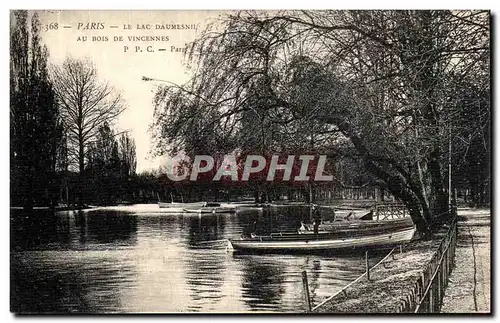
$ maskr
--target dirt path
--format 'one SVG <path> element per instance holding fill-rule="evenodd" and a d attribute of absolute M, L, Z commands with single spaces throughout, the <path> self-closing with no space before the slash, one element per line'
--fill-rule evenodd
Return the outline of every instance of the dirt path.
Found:
<path fill-rule="evenodd" d="M 448 285 L 446 289 L 441 310 L 442 313 L 467 313 L 478 312 L 487 313 L 491 312 L 490 299 L 491 294 L 490 255 L 491 230 L 490 223 L 490 210 L 458 209 L 459 221 L 456 255 L 456 266 L 453 270 L 450 276 Z"/>

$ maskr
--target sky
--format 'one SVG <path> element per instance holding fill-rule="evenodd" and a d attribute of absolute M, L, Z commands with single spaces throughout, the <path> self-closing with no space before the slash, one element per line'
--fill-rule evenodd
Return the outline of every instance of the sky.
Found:
<path fill-rule="evenodd" d="M 181 84 L 189 80 L 189 71 L 185 66 L 183 53 L 176 51 L 195 39 L 209 22 L 217 18 L 223 11 L 67 11 L 38 11 L 42 28 L 42 39 L 49 51 L 49 61 L 54 64 L 61 64 L 67 56 L 91 59 L 96 66 L 101 79 L 108 82 L 121 92 L 127 108 L 114 124 L 115 131 L 128 131 L 136 141 L 137 172 L 157 169 L 166 159 L 153 156 L 150 152 L 152 147 L 148 128 L 152 122 L 154 109 L 152 101 L 156 87 L 163 83 L 158 81 L 146 82 L 142 81 L 142 76 Z M 127 36 L 163 36 L 169 41 L 130 41 Z M 194 29 L 172 29 L 171 24 L 196 25 Z M 114 37 L 123 37 L 123 41 L 114 41 Z M 157 24 L 166 29 L 156 29 Z M 147 52 L 147 46 L 153 46 L 148 49 L 155 52 Z M 126 25 L 130 25 L 131 29 L 124 29 Z M 136 28 L 147 28 L 148 24 L 151 30 Z M 82 36 L 87 36 L 86 42 Z M 136 46 L 141 47 L 136 52 Z"/>

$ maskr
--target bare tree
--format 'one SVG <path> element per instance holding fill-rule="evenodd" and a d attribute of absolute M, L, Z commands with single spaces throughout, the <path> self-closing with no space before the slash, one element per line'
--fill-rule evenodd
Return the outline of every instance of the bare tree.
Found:
<path fill-rule="evenodd" d="M 60 105 L 62 119 L 64 120 L 68 135 L 68 152 L 71 164 L 77 164 L 81 175 L 84 172 L 86 151 L 101 126 L 114 120 L 124 111 L 124 104 L 121 96 L 110 84 L 100 81 L 98 75 L 95 65 L 89 60 L 79 60 L 74 58 L 68 57 L 61 66 L 54 66 L 52 70 L 52 79 L 57 97 Z"/>

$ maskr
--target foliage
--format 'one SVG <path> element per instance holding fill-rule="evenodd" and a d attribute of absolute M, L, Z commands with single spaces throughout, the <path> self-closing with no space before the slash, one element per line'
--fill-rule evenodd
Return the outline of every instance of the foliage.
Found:
<path fill-rule="evenodd" d="M 182 86 L 172 85 L 164 86 L 157 92 L 154 129 L 158 152 L 172 152 L 185 149 L 189 152 L 205 151 L 227 153 L 237 148 L 270 152 L 294 151 L 313 148 L 331 155 L 344 151 L 359 162 L 381 185 L 406 204 L 420 232 L 427 232 L 436 219 L 448 209 L 446 181 L 450 132 L 456 137 L 486 129 L 490 119 L 488 97 L 481 97 L 482 111 L 467 124 L 461 116 L 466 106 L 473 109 L 464 91 L 468 88 L 481 88 L 488 92 L 489 66 L 489 13 L 483 11 L 314 11 L 242 12 L 224 17 L 208 28 L 192 45 L 187 58 L 194 71 L 192 79 Z M 454 156 L 461 156 L 468 145 L 455 145 Z M 484 130 L 480 135 L 469 136 L 469 144 L 473 138 L 485 138 Z M 489 146 L 485 145 L 481 156 L 489 156 Z M 347 144 L 349 149 L 337 149 Z"/>
<path fill-rule="evenodd" d="M 13 11 L 11 18 L 10 53 L 10 132 L 11 142 L 10 149 L 11 171 L 11 203 L 24 206 L 29 209 L 35 204 L 54 204 L 57 191 L 55 180 L 55 172 L 58 161 L 58 151 L 61 146 L 61 139 L 63 130 L 60 122 L 58 106 L 55 101 L 52 83 L 48 80 L 47 65 L 48 53 L 46 47 L 41 44 L 40 35 L 40 23 L 36 14 L 32 15 L 30 24 L 28 24 L 29 16 L 26 11 Z"/>
<path fill-rule="evenodd" d="M 114 131 L 110 127 L 106 122 L 99 127 L 95 141 L 91 144 L 87 151 L 87 158 L 88 162 L 84 173 L 85 185 L 85 190 L 84 195 L 87 203 L 100 204 L 109 205 L 124 200 L 130 200 L 131 196 L 131 186 L 130 179 L 135 176 L 135 164 L 131 165 L 131 161 L 135 161 L 135 145 L 130 137 L 126 134 L 122 134 L 117 141 Z"/>

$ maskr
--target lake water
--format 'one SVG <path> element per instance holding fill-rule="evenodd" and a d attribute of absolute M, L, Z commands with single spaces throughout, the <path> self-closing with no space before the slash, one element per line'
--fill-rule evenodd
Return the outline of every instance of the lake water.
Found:
<path fill-rule="evenodd" d="M 124 207 L 103 208 L 95 210 L 54 212 L 39 210 L 29 217 L 16 210 L 11 211 L 11 310 L 15 312 L 74 312 L 78 313 L 131 312 L 247 312 L 252 311 L 269 312 L 300 312 L 305 310 L 301 274 L 302 270 L 307 270 L 312 303 L 316 305 L 360 275 L 365 267 L 362 255 L 336 254 L 294 255 L 273 254 L 267 255 L 234 254 L 227 249 L 227 238 L 240 236 L 242 232 L 255 229 L 257 233 L 297 229 L 301 220 L 309 220 L 308 208 L 285 207 L 266 212 L 250 211 L 233 214 L 204 215 L 200 217 L 196 214 L 169 214 L 155 205 L 135 205 Z"/>

